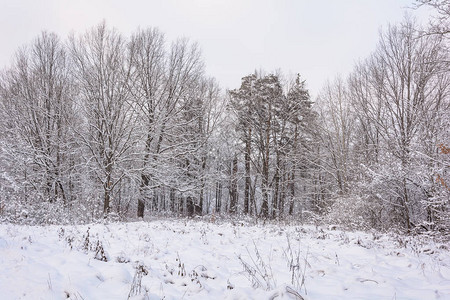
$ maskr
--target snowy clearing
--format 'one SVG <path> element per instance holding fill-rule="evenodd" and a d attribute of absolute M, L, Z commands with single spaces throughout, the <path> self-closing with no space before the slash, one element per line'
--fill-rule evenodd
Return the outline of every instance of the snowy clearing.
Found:
<path fill-rule="evenodd" d="M 240 299 L 450 299 L 450 258 L 447 245 L 427 242 L 422 239 L 370 233 L 327 230 L 312 226 L 250 225 L 237 222 L 219 224 L 190 220 L 165 220 L 148 222 L 39 227 L 35 226 L 0 225 L 0 294 L 3 299 Z"/>

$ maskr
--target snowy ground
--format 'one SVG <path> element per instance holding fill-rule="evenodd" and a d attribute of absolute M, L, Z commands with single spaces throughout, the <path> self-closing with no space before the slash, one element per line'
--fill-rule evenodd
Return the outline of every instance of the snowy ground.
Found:
<path fill-rule="evenodd" d="M 11 225 L 7 224 L 0 225 L 0 299 L 142 299 L 450 299 L 450 257 L 447 245 L 425 242 L 416 238 L 403 238 L 393 235 L 380 235 L 372 233 L 332 231 L 309 226 L 249 225 L 227 223 L 215 224 L 210 222 L 186 220 L 167 220 L 149 222 L 40 227 Z"/>

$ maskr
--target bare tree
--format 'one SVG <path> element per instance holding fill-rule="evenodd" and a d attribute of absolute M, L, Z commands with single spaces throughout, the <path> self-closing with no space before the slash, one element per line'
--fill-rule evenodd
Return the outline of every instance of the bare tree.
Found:
<path fill-rule="evenodd" d="M 407 19 L 402 25 L 389 27 L 387 31 L 381 34 L 379 46 L 374 54 L 356 67 L 349 80 L 349 99 L 354 109 L 355 127 L 353 142 L 353 152 L 359 166 L 354 172 L 360 180 L 355 183 L 370 212 L 371 226 L 380 226 L 384 223 L 396 224 L 410 229 L 424 220 L 432 228 L 438 220 L 434 215 L 442 215 L 448 205 L 439 194 L 436 179 L 436 170 L 442 170 L 442 165 L 437 156 L 437 146 L 446 126 L 444 117 L 448 112 L 448 93 L 449 83 L 447 63 L 448 53 L 441 37 L 437 35 L 424 35 L 412 20 Z"/>
<path fill-rule="evenodd" d="M 428 35 L 438 35 L 448 40 L 450 35 L 450 4 L 448 0 L 416 0 L 416 9 L 423 6 L 427 6 L 433 8 L 438 14 L 430 20 L 430 26 L 426 31 L 421 31 Z"/>
<path fill-rule="evenodd" d="M 329 168 L 327 168 L 336 181 L 339 193 L 342 195 L 349 193 L 351 145 L 353 126 L 354 121 L 353 116 L 348 98 L 348 93 L 346 89 L 345 84 L 342 79 L 338 78 L 333 84 L 328 83 L 323 92 L 319 95 L 318 103 L 321 110 L 321 128 L 323 133 L 322 144 L 328 151 L 330 155 L 330 161 L 328 162 Z"/>
<path fill-rule="evenodd" d="M 74 75 L 80 90 L 80 98 L 83 104 L 86 123 L 83 131 L 79 133 L 79 137 L 90 153 L 86 158 L 87 162 L 92 166 L 92 171 L 96 179 L 101 183 L 103 194 L 103 213 L 105 217 L 110 213 L 116 185 L 128 174 L 128 165 L 133 158 L 130 154 L 130 149 L 135 145 L 134 135 L 135 115 L 131 105 L 130 82 L 131 78 L 131 59 L 125 55 L 125 42 L 122 36 L 102 23 L 78 38 L 70 36 L 70 48 L 74 69 Z"/>
<path fill-rule="evenodd" d="M 145 203 L 150 194 L 157 179 L 151 178 L 152 174 L 157 176 L 158 154 L 156 148 L 164 132 L 160 132 L 162 124 L 165 122 L 163 113 L 166 106 L 164 102 L 166 100 L 164 92 L 165 76 L 166 52 L 164 46 L 164 35 L 156 29 L 149 29 L 145 30 L 140 30 L 132 36 L 129 46 L 129 53 L 132 61 L 133 73 L 133 79 L 130 83 L 131 91 L 139 118 L 140 130 L 143 134 L 142 165 L 142 171 L 140 177 L 140 196 L 138 200 L 137 211 L 137 217 L 144 217 Z"/>
<path fill-rule="evenodd" d="M 379 46 L 374 56 L 373 78 L 385 111 L 386 116 L 379 124 L 389 150 L 400 162 L 397 195 L 397 199 L 403 210 L 402 214 L 407 228 L 411 228 L 411 211 L 416 203 L 409 191 L 412 157 L 414 143 L 420 129 L 424 115 L 437 100 L 433 93 L 437 83 L 435 75 L 440 77 L 443 58 L 442 45 L 438 38 L 431 36 L 420 37 L 413 21 L 407 20 L 403 25 L 390 27 L 387 32 L 381 35 Z"/>
<path fill-rule="evenodd" d="M 9 145 L 4 153 L 12 163 L 11 168 L 15 169 L 17 184 L 22 187 L 25 201 L 31 194 L 38 198 L 52 203 L 62 199 L 65 206 L 75 198 L 75 192 L 72 188 L 73 184 L 74 165 L 76 148 L 73 143 L 72 130 L 74 126 L 75 111 L 73 99 L 74 91 L 70 75 L 68 71 L 68 59 L 64 46 L 56 34 L 44 32 L 29 46 L 22 48 L 17 54 L 13 65 L 4 75 L 2 79 L 2 101 L 4 117 L 7 122 L 5 129 L 5 138 L 9 137 Z"/>

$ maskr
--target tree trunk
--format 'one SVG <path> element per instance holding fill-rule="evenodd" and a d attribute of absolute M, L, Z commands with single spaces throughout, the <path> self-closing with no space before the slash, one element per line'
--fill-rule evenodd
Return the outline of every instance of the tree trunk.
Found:
<path fill-rule="evenodd" d="M 236 154 L 232 162 L 231 178 L 230 197 L 230 208 L 229 210 L 231 214 L 233 214 L 237 212 L 238 195 L 237 186 L 237 181 L 238 161 L 237 156 Z"/>
<path fill-rule="evenodd" d="M 221 211 L 222 193 L 222 184 L 221 182 L 217 182 L 216 185 L 216 204 L 215 209 L 216 213 L 220 213 Z"/>
<path fill-rule="evenodd" d="M 251 167 L 250 163 L 251 147 L 251 137 L 252 131 L 250 127 L 248 130 L 248 135 L 246 139 L 246 145 L 245 149 L 246 149 L 244 157 L 245 161 L 245 180 L 244 201 L 244 214 L 249 214 L 250 210 L 250 200 L 251 178 Z"/>
<path fill-rule="evenodd" d="M 146 190 L 148 186 L 149 180 L 148 176 L 141 174 L 141 175 L 140 196 L 138 200 L 137 212 L 137 216 L 138 218 L 142 218 L 144 217 L 145 203 L 145 195 L 147 191 Z"/>
<path fill-rule="evenodd" d="M 289 209 L 289 215 L 293 216 L 294 208 L 295 190 L 295 170 L 292 170 L 289 182 L 290 190 Z"/>

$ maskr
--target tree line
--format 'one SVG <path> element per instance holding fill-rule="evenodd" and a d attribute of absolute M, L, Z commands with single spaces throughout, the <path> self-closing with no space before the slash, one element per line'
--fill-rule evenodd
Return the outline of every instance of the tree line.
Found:
<path fill-rule="evenodd" d="M 0 216 L 10 221 L 35 223 L 88 222 L 105 217 L 124 219 L 149 215 L 188 215 L 223 214 L 334 223 L 361 228 L 419 228 L 448 231 L 449 209 L 449 74 L 448 41 L 446 33 L 423 30 L 409 17 L 402 24 L 391 26 L 381 33 L 377 47 L 369 57 L 357 63 L 350 75 L 327 83 L 313 102 L 301 75 L 290 78 L 280 73 L 255 72 L 244 77 L 239 88 L 223 92 L 215 79 L 206 75 L 199 46 L 186 39 L 178 39 L 169 44 L 158 28 L 141 29 L 126 37 L 103 23 L 80 35 L 72 35 L 63 41 L 56 34 L 44 32 L 31 43 L 18 51 L 10 67 L 0 74 Z"/>

